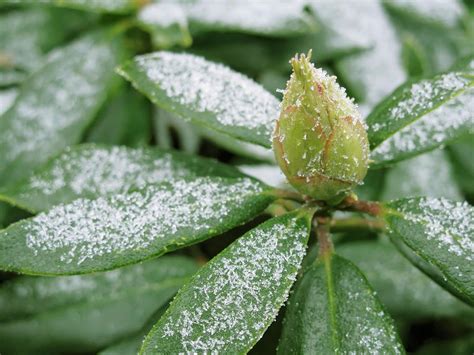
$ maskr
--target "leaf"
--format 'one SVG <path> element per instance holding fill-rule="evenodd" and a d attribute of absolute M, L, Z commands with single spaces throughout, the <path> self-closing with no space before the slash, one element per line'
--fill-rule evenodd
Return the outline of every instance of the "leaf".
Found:
<path fill-rule="evenodd" d="M 465 10 L 462 1 L 457 0 L 449 1 L 416 1 L 394 0 L 385 0 L 384 4 L 387 8 L 401 16 L 403 16 L 411 18 L 419 23 L 422 22 L 432 25 L 438 26 L 444 29 L 451 29 L 459 26 L 465 13 Z"/>
<path fill-rule="evenodd" d="M 105 273 L 83 276 L 48 278 L 21 277 L 8 282 L 0 288 L 0 299 L 2 318 L 11 320 L 0 322 L 0 351 L 7 353 L 27 352 L 31 353 L 68 352 L 73 346 L 76 352 L 92 352 L 112 342 L 140 331 L 151 315 L 168 301 L 184 282 L 197 270 L 197 266 L 193 261 L 183 257 L 164 257 L 157 260 Z"/>
<path fill-rule="evenodd" d="M 474 181 L 474 159 L 471 158 L 474 156 L 474 135 L 466 135 L 464 139 L 456 141 L 448 147 L 456 178 L 459 185 L 463 191 L 465 193 L 469 196 L 474 196 L 474 184 L 471 182 Z"/>
<path fill-rule="evenodd" d="M 436 76 L 430 79 L 425 79 L 415 82 L 410 82 L 399 87 L 396 91 L 377 106 L 367 119 L 369 140 L 372 148 L 371 158 L 375 161 L 374 166 L 378 167 L 405 159 L 433 149 L 464 134 L 470 130 L 474 130 L 472 115 L 474 108 L 474 76 L 461 72 L 452 72 Z"/>
<path fill-rule="evenodd" d="M 151 329 L 155 323 L 159 320 L 169 306 L 166 304 L 153 314 L 140 331 L 135 334 L 112 345 L 102 350 L 97 354 L 102 355 L 123 355 L 138 354 L 145 337 Z"/>
<path fill-rule="evenodd" d="M 145 260 L 204 240 L 247 222 L 259 214 L 276 198 L 268 186 L 249 178 L 202 177 L 188 180 L 177 180 L 149 185 L 127 193 L 93 199 L 80 198 L 69 204 L 60 205 L 35 217 L 18 222 L 0 232 L 0 269 L 30 274 L 53 275 L 86 273 L 111 269 Z"/>
<path fill-rule="evenodd" d="M 415 265 L 454 295 L 471 305 L 474 305 L 474 208 L 466 203 L 454 202 L 445 199 L 425 198 L 408 198 L 385 203 L 385 219 L 388 225 L 389 234 L 392 241 L 407 258 Z"/>
<path fill-rule="evenodd" d="M 19 84 L 24 81 L 27 76 L 28 75 L 24 72 L 13 68 L 1 68 L 1 64 L 0 67 L 0 87 L 10 87 L 10 86 Z M 1 111 L 0 115 L 4 113 L 2 112 Z M 1 57 L 0 60 L 1 62 Z"/>
<path fill-rule="evenodd" d="M 390 21 L 379 1 L 357 1 L 348 6 L 344 1 L 322 1 L 318 13 L 327 12 L 325 16 L 325 24 L 338 33 L 341 21 L 345 21 L 344 31 L 345 35 L 358 41 L 363 41 L 369 45 L 370 49 L 354 54 L 342 57 L 335 65 L 335 69 L 352 94 L 362 103 L 361 110 L 364 115 L 378 102 L 406 79 L 401 54 L 401 46 Z"/>
<path fill-rule="evenodd" d="M 397 335 L 393 322 L 383 309 L 370 286 L 360 271 L 351 263 L 336 255 L 328 255 L 326 258 L 319 259 L 308 268 L 296 285 L 287 307 L 282 334 L 278 349 L 278 354 L 295 354 L 372 353 L 382 353 L 399 354 L 404 352 Z"/>
<path fill-rule="evenodd" d="M 137 15 L 137 24 L 146 31 L 150 33 L 153 45 L 157 48 L 169 48 L 178 45 L 185 47 L 190 46 L 192 42 L 192 38 L 189 32 L 187 16 L 181 4 L 167 3 L 154 3 L 144 6 Z"/>
<path fill-rule="evenodd" d="M 183 6 L 188 16 L 192 32 L 207 32 L 211 31 L 228 32 L 239 32 L 251 34 L 282 37 L 294 36 L 308 33 L 315 30 L 315 26 L 314 19 L 307 13 L 304 10 L 305 3 L 297 1 L 293 2 L 269 1 L 264 2 L 248 0 L 229 0 L 225 2 L 218 3 L 205 0 L 198 0 L 190 2 L 184 2 Z"/>
<path fill-rule="evenodd" d="M 303 258 L 310 230 L 312 211 L 300 210 L 270 220 L 250 231 L 233 243 L 200 270 L 180 291 L 164 315 L 145 339 L 141 354 L 170 353 L 246 353 L 259 339 L 276 316 L 287 296 Z"/>
<path fill-rule="evenodd" d="M 339 245 L 337 248 L 338 254 L 352 261 L 359 267 L 375 290 L 379 299 L 391 314 L 395 316 L 402 316 L 406 319 L 437 318 L 458 316 L 464 318 L 468 318 L 474 314 L 471 308 L 447 292 L 423 273 L 408 262 L 391 244 L 371 241 L 363 241 Z"/>
<path fill-rule="evenodd" d="M 147 99 L 131 88 L 122 88 L 119 92 L 108 101 L 99 114 L 94 124 L 88 132 L 85 140 L 88 142 L 101 143 L 115 145 L 126 145 L 134 147 L 143 146 L 149 142 L 151 135 L 151 119 L 149 103 Z"/>
<path fill-rule="evenodd" d="M 271 136 L 274 126 L 274 122 L 279 115 L 279 104 L 277 99 L 252 80 L 239 73 L 235 72 L 223 65 L 210 62 L 200 57 L 188 54 L 179 54 L 162 51 L 136 57 L 119 68 L 117 72 L 128 80 L 154 103 L 165 110 L 173 112 L 195 123 L 242 140 L 261 145 L 267 148 L 271 147 Z"/>
<path fill-rule="evenodd" d="M 108 90 L 115 83 L 113 68 L 122 55 L 123 49 L 119 39 L 103 31 L 89 34 L 65 47 L 51 53 L 46 64 L 25 82 L 14 104 L 0 119 L 0 185 L 12 182 L 24 176 L 69 145 L 79 141 L 83 133 L 106 98 Z"/>
<path fill-rule="evenodd" d="M 15 88 L 9 88 L 11 89 L 0 90 L 0 116 L 6 111 L 10 108 L 18 94 L 18 90 Z"/>
<path fill-rule="evenodd" d="M 4 83 L 9 78 L 11 83 L 21 81 L 25 75 L 25 71 L 29 72 L 39 67 L 43 62 L 47 52 L 81 30 L 91 25 L 95 20 L 95 18 L 69 10 L 59 9 L 51 9 L 39 7 L 30 8 L 10 11 L 8 13 L 0 15 L 0 68 L 9 70 L 1 76 Z"/>
<path fill-rule="evenodd" d="M 46 5 L 76 9 L 100 13 L 126 14 L 131 12 L 140 6 L 141 0 L 115 0 L 111 1 L 103 0 L 41 0 L 41 5 Z M 5 4 L 37 4 L 39 0 L 1 0 Z"/>
<path fill-rule="evenodd" d="M 427 196 L 432 197 L 442 197 L 457 201 L 463 200 L 462 195 L 456 184 L 455 176 L 452 170 L 451 164 L 445 152 L 441 150 L 436 150 L 398 163 L 386 174 L 382 199 L 388 200 L 405 197 Z"/>
<path fill-rule="evenodd" d="M 93 144 L 84 144 L 68 148 L 59 156 L 52 159 L 29 177 L 19 183 L 0 189 L 0 199 L 32 212 L 45 211 L 56 205 L 63 203 L 69 203 L 78 198 L 86 198 L 91 199 L 123 193 L 152 184 L 173 181 L 177 179 L 212 176 L 231 177 L 245 177 L 238 170 L 228 165 L 220 163 L 214 160 L 185 154 L 175 151 L 168 151 L 151 148 L 145 148 L 135 149 L 123 147 L 110 147 Z"/>

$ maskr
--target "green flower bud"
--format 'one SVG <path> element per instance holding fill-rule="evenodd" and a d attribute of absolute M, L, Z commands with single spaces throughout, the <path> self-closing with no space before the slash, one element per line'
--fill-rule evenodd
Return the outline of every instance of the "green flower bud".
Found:
<path fill-rule="evenodd" d="M 361 184 L 367 172 L 369 148 L 367 134 L 356 105 L 347 96 L 344 89 L 337 84 L 335 76 L 328 76 L 326 72 L 310 63 L 311 50 L 308 55 L 296 55 L 290 62 L 294 69 L 285 91 L 280 114 L 273 137 L 273 147 L 277 161 L 292 186 L 302 193 L 318 200 L 322 200 L 332 204 L 337 203 L 357 184 Z"/>

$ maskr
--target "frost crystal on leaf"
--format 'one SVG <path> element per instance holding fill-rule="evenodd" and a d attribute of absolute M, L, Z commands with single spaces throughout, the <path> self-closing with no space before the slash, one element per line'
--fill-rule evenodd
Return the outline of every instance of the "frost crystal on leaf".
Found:
<path fill-rule="evenodd" d="M 231 206 L 239 206 L 249 197 L 263 191 L 263 186 L 247 178 L 234 179 L 212 178 L 199 178 L 189 181 L 182 180 L 150 186 L 127 194 L 121 194 L 108 198 L 99 198 L 95 200 L 79 199 L 70 204 L 57 206 L 48 212 L 40 214 L 23 226 L 26 237 L 26 244 L 35 254 L 54 253 L 61 263 L 81 265 L 84 261 L 111 254 L 115 255 L 128 251 L 143 251 L 152 246 L 157 249 L 172 245 L 183 244 L 187 238 L 206 235 L 210 229 L 219 227 L 230 212 L 236 212 Z"/>
<path fill-rule="evenodd" d="M 304 256 L 309 225 L 293 217 L 285 216 L 286 221 L 271 220 L 244 235 L 202 269 L 180 293 L 168 312 L 150 335 L 145 345 L 150 351 L 167 352 L 168 346 L 179 346 L 182 353 L 240 353 L 250 349 L 275 317 L 280 307 L 286 300 L 290 286 L 296 277 L 296 273 Z"/>
<path fill-rule="evenodd" d="M 185 106 L 195 112 L 213 114 L 219 125 L 244 128 L 250 130 L 263 139 L 270 138 L 274 123 L 278 116 L 279 106 L 278 100 L 256 83 L 242 74 L 235 72 L 223 65 L 207 61 L 200 57 L 188 54 L 177 54 L 166 52 L 159 52 L 141 56 L 135 58 L 136 63 L 141 71 L 165 92 L 168 97 L 177 105 Z"/>

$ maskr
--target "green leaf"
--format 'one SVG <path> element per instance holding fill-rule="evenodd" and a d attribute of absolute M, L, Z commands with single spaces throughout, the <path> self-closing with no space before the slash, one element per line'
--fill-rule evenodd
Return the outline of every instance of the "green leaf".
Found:
<path fill-rule="evenodd" d="M 137 22 L 139 26 L 150 33 L 153 45 L 157 48 L 169 48 L 178 45 L 186 47 L 191 45 L 192 39 L 188 27 L 187 15 L 181 5 L 168 2 L 164 3 L 153 3 L 143 7 L 137 15 Z"/>
<path fill-rule="evenodd" d="M 69 145 L 79 141 L 83 133 L 106 98 L 110 87 L 116 82 L 113 69 L 122 56 L 123 49 L 120 40 L 109 33 L 100 31 L 84 36 L 73 43 L 52 53 L 44 66 L 25 81 L 14 104 L 0 119 L 0 185 L 9 183 L 25 176 L 52 156 L 56 155 Z"/>
<path fill-rule="evenodd" d="M 118 342 L 102 350 L 97 354 L 101 355 L 123 355 L 138 354 L 145 337 L 156 323 L 161 317 L 167 309 L 169 304 L 165 304 L 152 315 L 141 330 L 132 336 L 122 339 Z"/>
<path fill-rule="evenodd" d="M 369 140 L 372 148 L 371 158 L 375 161 L 374 165 L 378 167 L 405 159 L 433 149 L 464 134 L 470 130 L 474 130 L 472 115 L 474 108 L 474 76 L 464 72 L 449 72 L 432 78 L 404 84 L 377 106 L 367 119 Z"/>
<path fill-rule="evenodd" d="M 14 88 L 9 88 L 11 89 L 0 90 L 0 116 L 6 111 L 10 108 L 18 94 L 18 89 Z"/>
<path fill-rule="evenodd" d="M 473 261 L 474 249 L 474 208 L 466 203 L 454 202 L 445 199 L 425 198 L 408 198 L 385 203 L 385 219 L 388 225 L 389 234 L 391 239 L 404 255 L 418 267 L 450 292 L 470 305 L 474 305 L 474 265 Z"/>
<path fill-rule="evenodd" d="M 443 150 L 436 150 L 398 163 L 386 174 L 382 198 L 384 200 L 390 200 L 398 198 L 407 197 L 427 196 L 432 197 L 442 197 L 457 201 L 463 200 L 462 195 L 457 185 L 454 174 L 449 160 L 446 154 Z"/>
<path fill-rule="evenodd" d="M 126 145 L 134 147 L 146 145 L 150 140 L 151 134 L 151 119 L 149 102 L 146 98 L 131 88 L 122 88 L 119 93 L 112 97 L 105 105 L 91 128 L 88 132 L 85 141 L 90 142 L 114 145 Z"/>
<path fill-rule="evenodd" d="M 393 323 L 377 299 L 374 292 L 360 271 L 351 263 L 336 255 L 330 255 L 319 259 L 308 268 L 296 285 L 287 307 L 283 330 L 278 349 L 278 354 L 319 354 L 350 353 L 374 353 L 399 354 L 404 352 L 399 340 Z"/>
<path fill-rule="evenodd" d="M 461 0 L 444 1 L 416 1 L 394 0 L 384 0 L 384 4 L 387 8 L 401 16 L 409 17 L 419 23 L 424 23 L 441 27 L 444 29 L 449 29 L 458 27 L 460 25 L 462 18 L 465 14 L 465 10 Z"/>
<path fill-rule="evenodd" d="M 140 331 L 143 326 L 153 313 L 167 302 L 179 288 L 197 269 L 197 265 L 192 261 L 183 257 L 164 257 L 157 260 L 105 273 L 83 276 L 48 278 L 21 277 L 8 282 L 0 288 L 1 317 L 9 319 L 0 323 L 0 351 L 7 353 L 27 352 L 36 353 L 51 351 L 58 352 L 70 351 L 73 346 L 75 351 L 90 352 L 98 349 L 112 342 Z"/>
<path fill-rule="evenodd" d="M 212 2 L 205 0 L 197 0 L 193 1 L 183 2 L 183 6 L 190 22 L 192 34 L 197 33 L 214 31 L 221 32 L 237 32 L 260 35 L 282 37 L 301 35 L 315 30 L 315 21 L 304 9 L 306 3 L 297 1 L 284 2 L 278 1 L 273 1 L 229 0 L 225 2 Z"/>
<path fill-rule="evenodd" d="M 474 184 L 472 183 L 474 180 L 474 135 L 470 134 L 463 139 L 455 142 L 448 147 L 453 165 L 457 181 L 463 192 L 469 196 L 474 197 Z"/>
<path fill-rule="evenodd" d="M 249 178 L 202 177 L 188 180 L 176 180 L 159 184 L 152 184 L 128 193 L 93 199 L 78 199 L 69 204 L 60 205 L 35 217 L 18 222 L 0 232 L 0 269 L 32 274 L 54 275 L 69 274 L 78 274 L 111 269 L 161 255 L 167 252 L 190 245 L 220 234 L 232 228 L 249 221 L 260 213 L 276 198 L 268 186 Z"/>
<path fill-rule="evenodd" d="M 279 309 L 285 301 L 305 253 L 306 245 L 310 231 L 312 211 L 300 210 L 270 220 L 250 231 L 233 243 L 205 266 L 181 289 L 167 311 L 146 338 L 141 350 L 141 354 L 208 353 L 246 353 L 254 345 L 277 315 Z"/>
<path fill-rule="evenodd" d="M 110 147 L 93 144 L 84 144 L 68 148 L 60 155 L 50 161 L 26 179 L 4 188 L 0 188 L 0 199 L 34 213 L 47 210 L 56 205 L 63 203 L 69 203 L 78 198 L 86 198 L 91 199 L 123 193 L 139 188 L 145 188 L 147 185 L 187 178 L 215 176 L 228 177 L 245 177 L 238 170 L 228 165 L 220 163 L 214 160 L 177 152 L 148 148 L 135 149 L 123 147 Z"/>
<path fill-rule="evenodd" d="M 0 87 L 8 87 L 10 86 L 19 84 L 24 81 L 27 76 L 28 75 L 24 72 L 13 68 L 0 68 Z M 0 113 L 1 115 L 3 112 Z"/>
<path fill-rule="evenodd" d="M 361 108 L 363 115 L 396 87 L 405 81 L 406 77 L 403 66 L 400 43 L 389 19 L 379 1 L 354 1 L 349 7 L 344 1 L 322 1 L 320 7 L 319 13 L 327 8 L 326 20 L 330 27 L 337 33 L 341 22 L 345 22 L 344 31 L 346 35 L 359 41 L 364 40 L 371 49 L 344 57 L 335 63 L 335 68 L 342 80 L 353 95 L 362 103 Z"/>
<path fill-rule="evenodd" d="M 255 82 L 241 74 L 233 71 L 225 66 L 208 61 L 203 58 L 188 54 L 179 54 L 161 51 L 136 57 L 119 68 L 117 72 L 128 80 L 154 103 L 165 110 L 173 112 L 195 123 L 231 136 L 243 140 L 270 148 L 274 122 L 279 115 L 279 104 L 277 99 Z"/>
<path fill-rule="evenodd" d="M 2 81 L 4 82 L 9 78 L 11 82 L 21 80 L 25 73 L 21 71 L 14 71 L 11 69 L 19 69 L 28 72 L 39 67 L 43 62 L 47 52 L 70 37 L 78 31 L 83 29 L 92 24 L 96 20 L 90 16 L 85 16 L 74 11 L 59 9 L 51 9 L 39 7 L 31 8 L 11 11 L 5 14 L 0 15 L 0 68 L 10 70 L 2 75 Z"/>
<path fill-rule="evenodd" d="M 474 314 L 472 309 L 449 293 L 416 268 L 408 261 L 389 243 L 368 241 L 343 244 L 337 247 L 338 254 L 352 261 L 359 267 L 375 290 L 379 299 L 391 314 L 409 319 L 448 317 L 458 316 L 467 319 Z"/>
<path fill-rule="evenodd" d="M 141 0 L 114 0 L 110 1 L 104 0 L 41 0 L 41 5 L 47 5 L 68 8 L 89 11 L 97 13 L 104 13 L 125 14 L 130 13 L 140 6 Z M 38 0 L 3 0 L 2 2 L 5 4 L 38 4 Z"/>

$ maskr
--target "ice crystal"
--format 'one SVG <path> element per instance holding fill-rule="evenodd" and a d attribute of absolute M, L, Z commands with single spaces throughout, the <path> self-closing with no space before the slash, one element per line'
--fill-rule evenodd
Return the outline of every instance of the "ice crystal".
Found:
<path fill-rule="evenodd" d="M 178 344 L 184 353 L 224 353 L 230 349 L 248 349 L 263 333 L 265 329 L 275 317 L 279 308 L 286 300 L 291 283 L 295 280 L 297 271 L 304 255 L 308 233 L 307 226 L 298 224 L 294 220 L 286 224 L 270 222 L 265 226 L 258 227 L 239 239 L 220 256 L 215 259 L 195 276 L 189 285 L 175 302 L 171 309 L 180 308 L 180 312 L 171 312 L 165 322 L 157 329 L 155 351 L 161 351 L 161 342 Z M 190 301 L 192 306 L 185 304 Z"/>
<path fill-rule="evenodd" d="M 40 214 L 23 225 L 23 232 L 26 236 L 26 244 L 35 254 L 50 253 L 57 253 L 59 261 L 66 264 L 73 263 L 79 265 L 85 261 L 109 254 L 116 254 L 131 250 L 142 251 L 152 246 L 157 247 L 182 243 L 187 237 L 206 234 L 211 229 L 222 224 L 224 219 L 232 210 L 232 206 L 240 206 L 249 197 L 262 191 L 262 186 L 247 178 L 226 180 L 222 178 L 198 178 L 190 181 L 176 180 L 173 184 L 165 183 L 151 186 L 126 194 L 120 194 L 109 198 L 87 199 L 79 199 L 67 205 L 59 205 L 48 212 Z"/>
<path fill-rule="evenodd" d="M 256 130 L 256 134 L 265 138 L 270 137 L 273 129 L 274 122 L 278 116 L 279 107 L 278 100 L 256 83 L 242 74 L 235 72 L 223 65 L 207 61 L 200 57 L 188 54 L 178 54 L 167 52 L 158 52 L 151 54 L 140 56 L 135 59 L 139 68 L 153 81 L 178 105 L 185 106 L 195 112 L 203 113 L 208 112 L 214 114 L 218 123 L 222 125 Z"/>

